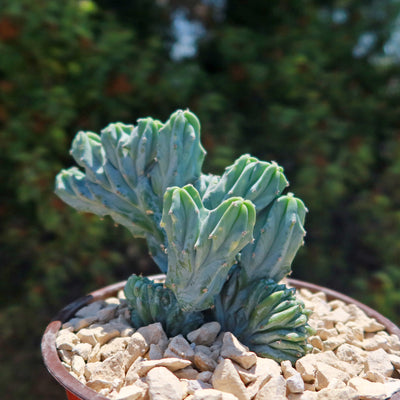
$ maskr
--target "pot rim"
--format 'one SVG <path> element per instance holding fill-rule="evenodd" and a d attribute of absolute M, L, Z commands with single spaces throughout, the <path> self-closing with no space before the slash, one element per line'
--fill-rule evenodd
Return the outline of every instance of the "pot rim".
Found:
<path fill-rule="evenodd" d="M 56 336 L 63 323 L 67 321 L 82 307 L 92 302 L 110 297 L 114 295 L 125 286 L 126 281 L 122 281 L 91 292 L 87 295 L 76 300 L 64 307 L 52 320 L 47 327 L 43 335 L 41 345 L 41 351 L 45 366 L 49 372 L 64 389 L 81 399 L 100 400 L 108 400 L 110 399 L 91 389 L 72 376 L 62 364 L 57 352 L 56 345 Z M 348 296 L 334 290 L 304 281 L 288 278 L 287 283 L 297 289 L 307 289 L 312 292 L 316 292 L 320 291 L 326 294 L 328 301 L 335 299 L 354 304 L 360 308 L 370 317 L 374 318 L 380 323 L 385 326 L 386 330 L 389 334 L 394 334 L 400 337 L 400 329 L 391 321 L 375 310 L 364 304 Z M 160 274 L 148 276 L 152 279 L 163 279 L 166 275 Z M 400 400 L 400 391 L 391 397 L 392 400 Z"/>

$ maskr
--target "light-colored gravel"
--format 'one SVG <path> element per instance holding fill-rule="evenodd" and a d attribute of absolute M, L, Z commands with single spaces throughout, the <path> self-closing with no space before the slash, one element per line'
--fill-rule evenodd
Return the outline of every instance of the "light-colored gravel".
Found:
<path fill-rule="evenodd" d="M 72 319 L 63 325 L 57 336 L 56 343 L 61 361 L 67 370 L 81 382 L 112 400 L 182 399 L 193 400 L 209 399 L 228 400 L 262 400 L 266 399 L 283 400 L 328 400 L 332 399 L 351 400 L 385 400 L 400 389 L 400 339 L 395 335 L 389 335 L 381 324 L 369 317 L 360 309 L 352 304 L 346 304 L 339 300 L 328 302 L 323 292 L 314 293 L 302 288 L 297 294 L 312 312 L 309 323 L 317 333 L 308 340 L 313 346 L 313 351 L 298 360 L 294 367 L 287 361 L 280 365 L 272 360 L 259 358 L 245 346 L 230 332 L 221 332 L 218 322 L 208 323 L 187 335 L 168 338 L 159 323 L 135 330 L 129 325 L 129 311 L 121 291 L 116 297 L 94 302 L 78 311 Z"/>

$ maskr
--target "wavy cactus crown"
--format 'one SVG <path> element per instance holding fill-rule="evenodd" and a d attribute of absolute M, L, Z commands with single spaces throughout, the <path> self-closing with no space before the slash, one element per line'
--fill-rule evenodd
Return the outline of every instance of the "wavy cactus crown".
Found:
<path fill-rule="evenodd" d="M 146 238 L 152 258 L 166 275 L 165 284 L 156 284 L 145 278 L 134 275 L 128 280 L 125 291 L 132 313 L 132 322 L 135 327 L 157 321 L 162 323 L 167 331 L 184 333 L 188 327 L 194 328 L 203 322 L 205 317 L 218 320 L 224 328 L 235 332 L 239 338 L 261 355 L 277 359 L 296 359 L 307 351 L 306 339 L 309 331 L 305 306 L 293 297 L 292 291 L 277 283 L 290 273 L 292 260 L 303 241 L 306 209 L 302 201 L 291 194 L 281 195 L 288 184 L 281 167 L 274 163 L 265 162 L 244 154 L 220 176 L 206 175 L 201 172 L 205 151 L 200 142 L 200 123 L 192 112 L 177 110 L 165 124 L 151 118 L 139 119 L 136 126 L 119 123 L 109 125 L 98 135 L 91 132 L 79 132 L 72 143 L 71 154 L 82 170 L 75 167 L 60 172 L 56 179 L 56 194 L 67 203 L 78 210 L 93 213 L 101 216 L 108 215 L 116 222 L 124 226 L 136 237 Z M 225 315 L 238 315 L 236 327 L 235 320 Z"/>

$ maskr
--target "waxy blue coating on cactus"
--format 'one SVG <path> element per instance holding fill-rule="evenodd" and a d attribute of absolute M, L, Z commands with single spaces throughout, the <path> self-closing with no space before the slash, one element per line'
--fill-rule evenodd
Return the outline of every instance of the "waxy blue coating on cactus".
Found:
<path fill-rule="evenodd" d="M 239 251 L 252 240 L 256 214 L 254 206 L 251 202 L 238 197 L 234 197 L 224 201 L 213 210 L 206 209 L 203 205 L 198 191 L 190 184 L 183 188 L 173 187 L 168 189 L 165 195 L 162 221 L 162 225 L 166 231 L 169 245 L 168 252 L 168 262 L 169 266 L 166 280 L 166 284 L 175 294 L 179 303 L 184 310 L 205 310 L 213 305 L 214 296 L 218 294 L 223 285 Z"/>
<path fill-rule="evenodd" d="M 275 163 L 271 163 L 260 161 L 256 158 L 246 154 L 235 161 L 233 165 L 226 168 L 226 170 L 220 178 L 210 178 L 210 183 L 203 196 L 203 202 L 207 208 L 214 208 L 223 201 L 234 196 L 239 196 L 247 200 L 251 200 L 259 212 L 266 207 L 279 196 L 284 189 L 289 185 L 283 173 L 283 169 Z"/>
<path fill-rule="evenodd" d="M 124 291 L 131 313 L 131 320 L 134 327 L 137 328 L 148 325 L 152 323 L 159 322 L 162 324 L 165 331 L 170 337 L 180 334 L 186 334 L 202 325 L 204 321 L 202 313 L 196 312 L 183 312 L 180 308 L 174 295 L 171 290 L 167 288 L 161 283 L 156 283 L 145 277 L 141 277 L 133 274 L 128 280 L 125 286 Z"/>
<path fill-rule="evenodd" d="M 289 289 L 283 284 L 278 284 L 272 280 L 263 279 L 257 282 L 246 283 L 242 280 L 238 268 L 230 278 L 220 294 L 216 297 L 213 312 L 216 319 L 221 325 L 223 330 L 232 332 L 243 343 L 260 356 L 274 359 L 279 362 L 286 360 L 294 362 L 300 357 L 306 354 L 310 349 L 307 339 L 313 330 L 307 323 L 311 311 L 305 309 L 304 304 L 295 297 L 295 289 Z"/>
<path fill-rule="evenodd" d="M 248 281 L 255 281 L 261 278 L 272 279 L 278 282 L 283 278 L 290 273 L 292 262 L 298 250 L 303 243 L 305 232 L 303 226 L 307 210 L 302 201 L 291 194 L 279 197 L 269 208 L 263 210 L 258 216 L 254 232 L 254 241 L 245 247 L 241 254 L 240 263 L 242 267 L 242 271 L 245 275 Z"/>
<path fill-rule="evenodd" d="M 119 123 L 111 124 L 103 130 L 101 136 L 91 132 L 79 132 L 73 142 L 71 152 L 78 165 L 82 167 L 85 173 L 74 167 L 60 172 L 56 179 L 56 194 L 71 206 L 81 211 L 94 213 L 101 216 L 110 215 L 117 223 L 126 227 L 134 236 L 146 238 L 152 256 L 162 271 L 167 272 L 167 258 L 165 252 L 167 245 L 164 231 L 160 227 L 164 191 L 167 186 L 193 183 L 199 179 L 205 152 L 200 143 L 199 136 L 200 125 L 196 116 L 188 111 L 176 111 L 165 125 L 151 118 L 139 119 L 136 127 Z M 182 157 L 183 153 L 187 158 Z"/>

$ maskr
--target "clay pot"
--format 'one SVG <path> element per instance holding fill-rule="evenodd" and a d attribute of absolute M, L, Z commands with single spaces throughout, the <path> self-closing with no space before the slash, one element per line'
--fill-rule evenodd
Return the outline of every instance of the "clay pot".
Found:
<path fill-rule="evenodd" d="M 104 396 L 99 394 L 86 386 L 73 377 L 62 364 L 58 356 L 55 341 L 57 334 L 63 323 L 69 320 L 82 307 L 92 302 L 113 296 L 124 287 L 125 282 L 119 282 L 93 292 L 71 303 L 61 310 L 47 327 L 43 336 L 41 346 L 43 359 L 46 366 L 51 375 L 63 386 L 66 391 L 68 400 L 109 400 Z M 376 311 L 350 297 L 330 289 L 313 284 L 293 279 L 288 279 L 288 284 L 299 289 L 305 288 L 313 292 L 324 292 L 327 296 L 328 301 L 336 299 L 344 301 L 346 303 L 353 303 L 363 310 L 368 316 L 374 318 L 386 327 L 388 334 L 394 334 L 400 337 L 400 329 L 392 322 Z M 391 397 L 391 400 L 400 400 L 400 391 Z M 150 277 L 154 279 L 159 279 L 164 277 L 164 275 L 155 275 Z"/>

